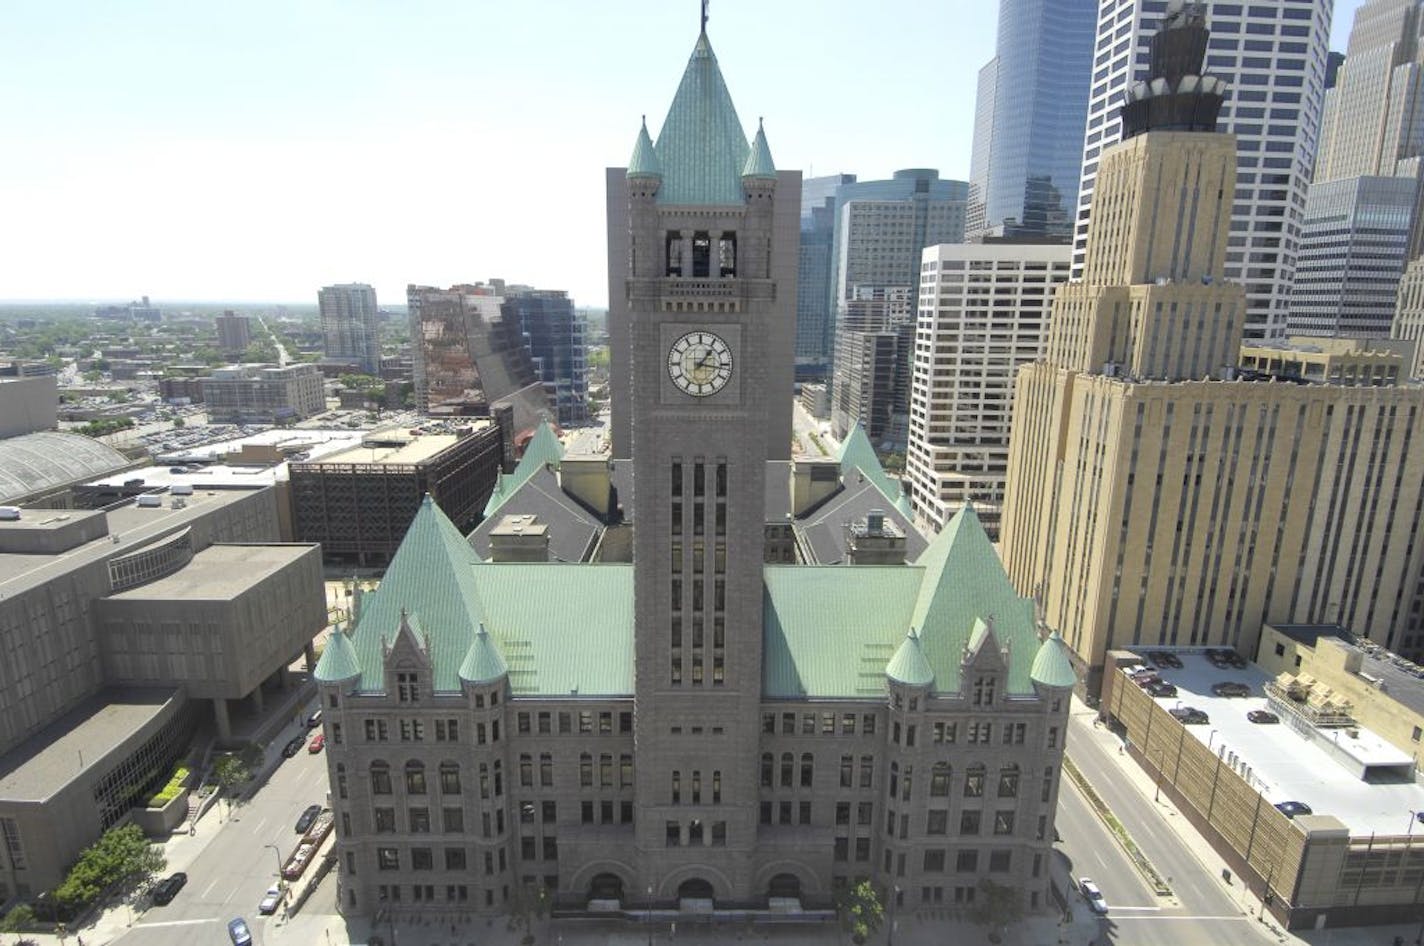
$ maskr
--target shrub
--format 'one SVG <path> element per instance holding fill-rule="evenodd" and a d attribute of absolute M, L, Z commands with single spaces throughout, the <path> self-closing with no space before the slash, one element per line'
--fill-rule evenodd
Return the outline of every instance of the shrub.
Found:
<path fill-rule="evenodd" d="M 161 808 L 176 798 L 182 790 L 191 771 L 185 766 L 178 765 L 165 786 L 148 800 L 147 807 L 152 808 Z"/>

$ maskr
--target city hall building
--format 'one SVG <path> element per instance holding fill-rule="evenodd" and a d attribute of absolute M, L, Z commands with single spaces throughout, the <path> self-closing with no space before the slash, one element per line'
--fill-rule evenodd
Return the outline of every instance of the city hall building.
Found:
<path fill-rule="evenodd" d="M 705 33 L 701 34 L 656 143 L 643 127 L 628 167 L 609 170 L 611 334 L 615 413 L 611 480 L 536 436 L 533 461 L 497 486 L 489 508 L 498 521 L 469 541 L 431 501 L 422 505 L 377 591 L 361 600 L 351 629 L 333 635 L 317 667 L 337 831 L 342 909 L 355 913 L 434 910 L 519 911 L 541 887 L 563 910 L 810 911 L 830 906 L 838 889 L 869 878 L 896 907 L 970 907 L 995 885 L 1016 892 L 1026 910 L 1047 907 L 1053 822 L 1073 671 L 1062 639 L 1040 637 L 1033 602 L 1015 593 L 972 508 L 960 512 L 929 545 L 900 529 L 906 504 L 857 433 L 838 463 L 789 461 L 799 174 L 776 170 L 762 129 L 748 143 Z M 787 537 L 845 495 L 869 502 L 815 527 L 835 565 Z M 599 518 L 597 541 L 563 537 Z M 604 508 L 588 500 L 596 479 Z"/>

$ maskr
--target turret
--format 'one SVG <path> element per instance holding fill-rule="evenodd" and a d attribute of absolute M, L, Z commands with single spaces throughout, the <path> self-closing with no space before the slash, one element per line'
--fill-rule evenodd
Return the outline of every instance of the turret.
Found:
<path fill-rule="evenodd" d="M 759 119 L 758 130 L 742 167 L 741 181 L 747 204 L 739 263 L 741 275 L 756 279 L 765 279 L 770 277 L 770 251 L 773 222 L 773 209 L 777 178 L 763 126 Z"/>

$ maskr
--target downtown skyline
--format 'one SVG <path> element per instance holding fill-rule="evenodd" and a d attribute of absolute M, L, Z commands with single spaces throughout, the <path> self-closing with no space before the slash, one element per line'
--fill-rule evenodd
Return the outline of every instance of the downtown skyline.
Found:
<path fill-rule="evenodd" d="M 547 15 L 439 4 L 417 19 L 391 5 L 348 10 L 257 4 L 236 17 L 214 10 L 145 2 L 126 6 L 121 19 L 94 3 L 59 14 L 38 8 L 20 11 L 0 44 L 0 75 L 30 94 L 0 107 L 5 125 L 22 145 L 0 153 L 0 202 L 11 222 L 0 248 L 9 265 L 0 281 L 0 300 L 126 299 L 146 292 L 159 301 L 307 302 L 324 283 L 371 282 L 382 299 L 399 299 L 408 283 L 455 283 L 505 273 L 522 282 L 565 288 L 580 306 L 606 305 L 600 191 L 602 168 L 627 161 L 642 110 L 658 122 L 669 92 L 639 79 L 682 67 L 677 38 L 696 28 L 697 5 L 551 5 Z M 997 10 L 991 4 L 891 2 L 870 22 L 850 3 L 788 3 L 769 8 L 723 0 L 710 9 L 709 34 L 731 75 L 744 129 L 764 115 L 777 164 L 809 175 L 847 171 L 868 180 L 904 166 L 938 166 L 945 178 L 968 180 L 976 72 L 993 54 Z M 1345 0 L 1335 8 L 1335 47 L 1341 47 L 1359 0 Z M 573 220 L 552 254 L 546 220 Z M 894 70 L 876 68 L 878 52 L 893 49 Z"/>

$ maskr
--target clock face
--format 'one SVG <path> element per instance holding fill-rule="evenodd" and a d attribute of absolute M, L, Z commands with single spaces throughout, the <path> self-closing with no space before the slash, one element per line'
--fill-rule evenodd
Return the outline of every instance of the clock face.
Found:
<path fill-rule="evenodd" d="M 721 337 L 708 331 L 692 331 L 681 336 L 670 347 L 667 361 L 670 378 L 680 390 L 694 397 L 705 397 L 721 391 L 731 378 L 733 360 L 731 350 Z"/>

